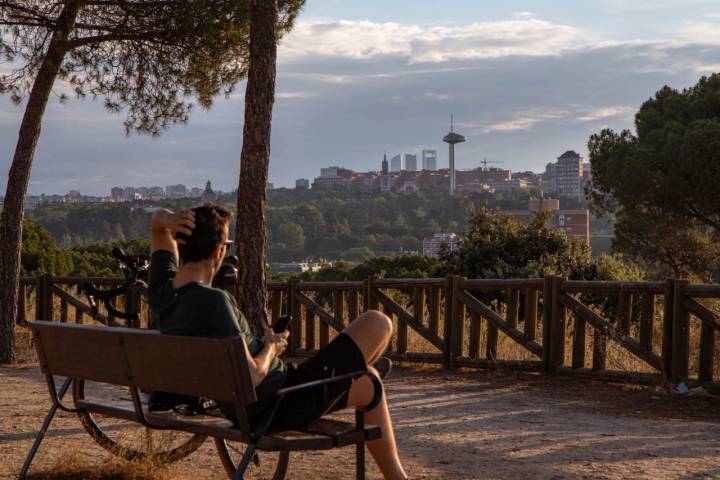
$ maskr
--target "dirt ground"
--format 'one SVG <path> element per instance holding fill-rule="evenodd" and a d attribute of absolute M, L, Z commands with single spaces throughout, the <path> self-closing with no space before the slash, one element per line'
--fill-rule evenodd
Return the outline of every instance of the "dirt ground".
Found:
<path fill-rule="evenodd" d="M 606 384 L 574 378 L 498 372 L 448 372 L 437 370 L 396 368 L 386 382 L 401 455 L 411 478 L 438 479 L 720 479 L 720 399 L 705 397 L 679 397 L 667 394 L 659 388 Z M 0 372 L 0 478 L 17 478 L 17 473 L 49 406 L 49 399 L 44 382 L 36 367 L 1 367 Z M 101 465 L 109 456 L 84 432 L 76 416 L 59 413 L 33 465 L 33 470 L 51 467 L 70 455 L 92 465 Z M 326 452 L 292 453 L 288 479 L 354 479 L 354 451 L 350 448 Z M 225 478 L 212 442 L 208 441 L 197 451 L 171 468 L 173 478 L 194 480 Z M 380 478 L 379 472 L 368 457 L 369 478 Z"/>

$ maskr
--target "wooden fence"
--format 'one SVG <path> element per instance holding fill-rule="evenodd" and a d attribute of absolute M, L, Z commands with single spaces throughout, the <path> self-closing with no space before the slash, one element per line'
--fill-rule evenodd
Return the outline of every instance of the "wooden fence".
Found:
<path fill-rule="evenodd" d="M 291 328 L 289 355 L 306 357 L 323 346 L 363 311 L 377 308 L 391 317 L 395 325 L 393 338 L 387 354 L 395 360 L 439 364 L 447 368 L 512 368 L 642 382 L 689 381 L 712 388 L 720 388 L 720 334 L 720 285 L 691 284 L 684 280 L 648 282 L 571 281 L 556 277 L 529 279 L 467 279 L 456 275 L 443 278 L 415 279 L 367 279 L 363 281 L 269 283 L 268 288 L 268 306 L 273 320 L 289 312 L 295 319 Z M 90 307 L 80 293 L 79 284 L 90 279 L 100 286 L 117 286 L 123 282 L 118 278 L 41 277 L 21 279 L 18 322 L 24 325 L 34 304 L 34 318 L 79 323 L 90 321 Z M 141 287 L 119 299 L 116 308 L 141 313 L 140 328 L 148 325 L 147 307 Z M 117 319 L 102 309 L 97 321 L 107 325 L 125 325 L 126 321 Z"/>

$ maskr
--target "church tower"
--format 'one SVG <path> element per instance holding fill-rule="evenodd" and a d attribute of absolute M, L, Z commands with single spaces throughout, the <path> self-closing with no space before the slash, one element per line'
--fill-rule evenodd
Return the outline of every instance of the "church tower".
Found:
<path fill-rule="evenodd" d="M 380 176 L 380 192 L 387 192 L 391 190 L 392 184 L 392 177 L 389 172 L 387 157 L 385 152 L 383 157 L 382 166 L 382 172 Z"/>
<path fill-rule="evenodd" d="M 217 198 L 217 197 L 216 193 L 212 190 L 210 180 L 208 179 L 203 193 L 202 196 L 203 203 L 212 203 L 216 202 Z"/>

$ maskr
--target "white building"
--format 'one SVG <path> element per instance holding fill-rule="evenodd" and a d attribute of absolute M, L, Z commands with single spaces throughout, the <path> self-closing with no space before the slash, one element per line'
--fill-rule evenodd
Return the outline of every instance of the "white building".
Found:
<path fill-rule="evenodd" d="M 417 171 L 417 155 L 413 154 L 405 154 L 404 157 L 404 169 L 408 171 L 413 171 L 411 172 Z"/>
<path fill-rule="evenodd" d="M 181 184 L 171 185 L 166 187 L 165 191 L 167 198 L 183 198 L 187 197 L 187 189 L 185 185 Z"/>
<path fill-rule="evenodd" d="M 330 178 L 337 177 L 338 175 L 338 171 L 340 167 L 335 166 L 331 166 L 329 167 L 325 167 L 321 168 L 321 172 L 320 177 L 323 178 Z"/>
<path fill-rule="evenodd" d="M 390 163 L 390 171 L 393 172 L 398 172 L 402 170 L 403 170 L 403 165 L 402 156 L 399 154 L 391 158 Z"/>
<path fill-rule="evenodd" d="M 426 149 L 422 151 L 422 170 L 429 170 L 433 171 L 437 170 L 437 151 L 435 150 Z"/>
<path fill-rule="evenodd" d="M 583 171 L 583 157 L 573 151 L 567 151 L 558 158 L 556 173 L 556 188 L 561 195 L 582 199 L 584 196 L 582 185 Z"/>

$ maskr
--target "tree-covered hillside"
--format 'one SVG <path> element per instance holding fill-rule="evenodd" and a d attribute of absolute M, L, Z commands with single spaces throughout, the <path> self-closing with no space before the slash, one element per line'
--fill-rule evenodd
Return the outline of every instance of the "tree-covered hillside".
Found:
<path fill-rule="evenodd" d="M 308 258 L 352 261 L 356 262 L 380 255 L 393 255 L 404 252 L 422 252 L 422 238 L 437 232 L 448 231 L 462 234 L 468 231 L 467 220 L 485 204 L 491 209 L 514 210 L 526 209 L 531 192 L 459 195 L 453 197 L 440 193 L 402 194 L 390 193 L 361 195 L 338 191 L 295 189 L 277 189 L 269 192 L 269 261 L 284 262 Z M 181 200 L 147 201 L 90 205 L 42 205 L 31 211 L 31 218 L 50 232 L 60 247 L 68 248 L 102 242 L 130 241 L 148 237 L 151 213 L 160 206 L 175 209 L 192 207 L 198 204 L 198 200 L 185 199 Z M 231 193 L 220 197 L 218 202 L 231 206 L 235 199 Z M 578 208 L 577 201 L 562 199 L 562 208 Z"/>

